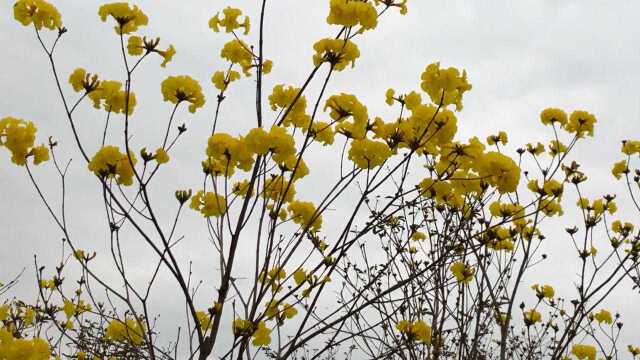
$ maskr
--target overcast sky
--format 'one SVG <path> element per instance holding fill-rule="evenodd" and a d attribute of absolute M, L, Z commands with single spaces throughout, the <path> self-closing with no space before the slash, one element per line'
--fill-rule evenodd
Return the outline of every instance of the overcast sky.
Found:
<path fill-rule="evenodd" d="M 549 139 L 549 132 L 538 121 L 540 110 L 550 106 L 591 111 L 598 119 L 595 136 L 582 142 L 572 157 L 582 163 L 591 180 L 587 186 L 587 197 L 618 192 L 621 219 L 639 219 L 629 208 L 624 189 L 609 175 L 612 163 L 621 159 L 618 145 L 623 138 L 640 138 L 640 69 L 639 23 L 640 1 L 583 1 L 442 1 L 408 0 L 409 13 L 403 17 L 393 10 L 383 17 L 377 28 L 356 40 L 362 54 L 355 67 L 337 74 L 327 93 L 351 92 L 368 106 L 370 115 L 392 116 L 384 101 L 384 92 L 391 86 L 401 92 L 419 89 L 420 74 L 431 61 L 466 69 L 474 89 L 465 95 L 463 111 L 459 115 L 457 139 L 464 140 L 475 134 L 483 138 L 502 129 L 508 132 L 512 150 L 526 142 Z M 133 79 L 138 103 L 132 122 L 135 147 L 157 147 L 172 106 L 163 102 L 158 85 L 167 75 L 188 74 L 198 79 L 206 91 L 207 105 L 193 116 L 183 109 L 176 119 L 188 126 L 187 137 L 159 181 L 165 188 L 155 194 L 173 207 L 173 190 L 195 187 L 200 179 L 199 164 L 215 104 L 215 92 L 209 80 L 213 72 L 226 66 L 217 54 L 229 35 L 213 33 L 206 25 L 211 15 L 229 5 L 241 8 L 253 19 L 254 31 L 257 27 L 256 1 L 153 0 L 136 2 L 150 17 L 149 25 L 141 30 L 142 34 L 161 37 L 161 47 L 174 43 L 178 54 L 165 70 L 159 67 L 159 59 L 153 56 Z M 71 165 L 69 203 L 72 233 L 84 249 L 105 249 L 107 236 L 97 184 L 82 162 L 72 139 L 47 62 L 32 31 L 13 20 L 11 1 L 0 2 L 0 43 L 4 50 L 0 60 L 0 117 L 13 116 L 36 122 L 42 142 L 49 134 L 60 141 L 60 157 L 75 159 Z M 49 256 L 60 252 L 60 236 L 29 183 L 24 169 L 11 165 L 7 151 L 0 150 L 0 183 L 3 193 L 0 203 L 3 250 L 0 254 L 0 282 L 24 267 L 27 271 L 14 295 L 33 294 L 33 256 L 35 252 L 50 269 L 58 261 Z M 299 86 L 311 69 L 312 44 L 318 39 L 335 35 L 336 27 L 327 25 L 328 0 L 279 0 L 268 2 L 264 56 L 274 60 L 274 70 L 266 79 L 266 90 L 279 83 Z M 107 79 L 122 79 L 122 67 L 113 23 L 100 23 L 96 10 L 103 1 L 54 0 L 68 29 L 57 50 L 57 61 L 63 80 L 78 66 Z M 553 266 L 541 269 L 525 282 L 557 282 L 560 293 L 570 297 L 571 283 L 561 281 L 563 272 L 573 274 L 575 262 L 560 252 L 571 248 L 561 228 L 574 224 L 550 223 L 549 234 L 554 234 L 544 246 Z M 220 128 L 237 135 L 253 125 L 252 81 L 233 85 L 221 115 Z M 625 316 L 627 328 L 622 344 L 639 343 L 639 311 L 631 305 L 640 299 L 625 292 L 610 303 Z M 87 102 L 79 111 L 77 121 L 84 141 L 95 145 L 104 122 L 103 112 L 93 111 Z M 192 236 L 191 227 L 203 226 L 191 215 L 179 231 L 195 239 L 183 255 L 197 260 L 204 256 L 197 250 L 207 246 L 204 232 Z M 52 168 L 39 168 L 36 173 L 53 200 L 58 198 L 57 181 Z M 310 194 L 314 183 L 300 184 L 301 194 Z M 169 312 L 175 303 L 157 304 L 160 312 Z M 335 166 L 333 159 L 317 158 L 317 162 Z M 169 294 L 171 286 L 159 287 L 158 293 Z M 203 274 L 214 265 L 198 265 Z M 255 43 L 255 30 L 247 39 Z"/>

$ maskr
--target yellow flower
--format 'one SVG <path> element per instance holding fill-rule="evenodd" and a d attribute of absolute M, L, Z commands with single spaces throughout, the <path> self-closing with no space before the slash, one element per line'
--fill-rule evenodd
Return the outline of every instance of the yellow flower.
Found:
<path fill-rule="evenodd" d="M 255 332 L 253 334 L 253 339 L 252 344 L 255 346 L 268 346 L 271 342 L 271 336 L 270 338 L 271 329 L 267 328 L 264 321 L 260 321 Z"/>
<path fill-rule="evenodd" d="M 540 114 L 540 119 L 542 124 L 546 125 L 558 123 L 560 126 L 564 126 L 567 122 L 567 115 L 564 110 L 556 108 L 548 108 L 543 110 Z"/>
<path fill-rule="evenodd" d="M 532 325 L 536 323 L 541 321 L 542 318 L 540 313 L 534 309 L 531 309 L 531 310 L 524 312 L 524 321 L 527 326 Z"/>
<path fill-rule="evenodd" d="M 289 113 L 282 121 L 282 125 L 286 126 L 293 125 L 300 128 L 307 129 L 311 120 L 310 116 L 305 113 L 307 104 L 306 98 L 302 95 L 299 95 L 301 89 L 291 86 L 286 86 L 283 84 L 278 84 L 273 89 L 271 94 L 268 98 L 272 111 L 288 109 Z"/>
<path fill-rule="evenodd" d="M 601 309 L 601 310 L 593 315 L 593 316 L 597 322 L 601 323 L 603 322 L 607 324 L 612 324 L 613 322 L 613 318 L 610 312 L 604 309 Z"/>
<path fill-rule="evenodd" d="M 246 43 L 240 40 L 236 39 L 228 42 L 224 45 L 222 49 L 220 54 L 221 58 L 225 59 L 234 64 L 238 64 L 242 68 L 243 72 L 247 77 L 251 75 L 249 71 L 253 65 L 253 60 L 254 56 L 249 47 Z"/>
<path fill-rule="evenodd" d="M 349 40 L 345 40 L 326 38 L 318 41 L 313 46 L 315 53 L 313 56 L 313 62 L 315 66 L 319 66 L 322 62 L 329 62 L 335 71 L 343 71 L 350 62 L 352 68 L 355 64 L 355 61 L 361 54 L 356 44 Z"/>
<path fill-rule="evenodd" d="M 611 172 L 613 176 L 617 179 L 620 179 L 622 175 L 628 173 L 629 171 L 626 160 L 621 160 L 621 161 L 614 163 L 614 165 Z"/>
<path fill-rule="evenodd" d="M 634 358 L 639 355 L 640 355 L 640 347 L 635 347 L 631 345 L 628 345 L 627 350 L 628 348 L 629 353 L 631 353 Z"/>
<path fill-rule="evenodd" d="M 272 71 L 273 65 L 273 61 L 271 60 L 264 60 L 262 64 L 262 73 L 264 74 L 268 74 Z"/>
<path fill-rule="evenodd" d="M 533 284 L 531 288 L 536 291 L 536 296 L 540 299 L 544 298 L 551 299 L 554 297 L 555 293 L 554 289 L 552 286 L 548 285 L 544 285 L 540 286 L 539 284 Z"/>
<path fill-rule="evenodd" d="M 249 193 L 249 191 L 250 181 L 245 179 L 245 180 L 234 183 L 232 190 L 233 193 L 242 197 L 251 196 L 253 196 L 253 192 Z"/>
<path fill-rule="evenodd" d="M 557 155 L 561 153 L 565 153 L 567 151 L 567 147 L 561 142 L 557 140 L 552 140 L 548 146 L 549 150 L 549 153 L 553 156 Z"/>
<path fill-rule="evenodd" d="M 494 145 L 498 143 L 500 143 L 504 145 L 506 145 L 508 141 L 508 138 L 506 132 L 502 131 L 501 131 L 496 135 L 491 135 L 487 137 L 487 143 L 490 145 Z"/>
<path fill-rule="evenodd" d="M 365 169 L 372 169 L 383 164 L 392 154 L 391 150 L 386 143 L 367 139 L 360 140 L 353 140 L 350 148 L 348 154 L 349 159 L 353 161 L 358 168 Z"/>
<path fill-rule="evenodd" d="M 4 359 L 17 359 L 40 360 L 49 360 L 51 356 L 50 346 L 46 341 L 40 338 L 27 339 L 25 338 L 15 338 L 9 329 L 5 327 L 0 327 L 0 356 Z"/>
<path fill-rule="evenodd" d="M 288 210 L 291 215 L 291 219 L 296 223 L 302 226 L 308 227 L 310 230 L 315 231 L 319 230 L 322 224 L 322 217 L 317 211 L 315 206 L 312 202 L 308 202 L 300 201 L 296 200 L 289 203 Z"/>
<path fill-rule="evenodd" d="M 159 50 L 157 52 L 163 59 L 163 61 L 160 66 L 164 68 L 172 59 L 173 57 L 176 53 L 176 51 L 173 45 L 170 45 L 168 49 L 163 51 Z"/>
<path fill-rule="evenodd" d="M 208 331 L 212 324 L 211 319 L 212 321 L 211 316 L 208 312 L 199 310 L 200 311 L 196 311 L 196 316 L 200 325 L 201 330 L 204 332 Z"/>
<path fill-rule="evenodd" d="M 468 83 L 466 71 L 460 73 L 458 69 L 452 67 L 445 69 L 440 69 L 440 62 L 429 64 L 421 76 L 421 88 L 428 94 L 435 105 L 439 105 L 442 101 L 442 106 L 446 106 L 450 104 L 455 104 L 457 112 L 462 109 L 462 98 L 464 93 L 473 87 Z"/>
<path fill-rule="evenodd" d="M 218 32 L 220 31 L 219 27 L 221 26 L 225 28 L 225 32 L 229 33 L 239 28 L 244 28 L 244 35 L 247 35 L 250 29 L 250 24 L 249 17 L 245 16 L 242 23 L 239 22 L 238 18 L 243 15 L 240 9 L 230 7 L 226 7 L 223 11 L 224 16 L 221 20 L 219 13 L 215 13 L 217 14 L 209 20 L 209 26 L 213 31 Z"/>
<path fill-rule="evenodd" d="M 4 321 L 8 317 L 10 308 L 10 304 L 5 304 L 1 306 L 0 307 L 0 321 Z"/>
<path fill-rule="evenodd" d="M 582 344 L 574 344 L 571 350 L 571 353 L 581 360 L 586 359 L 591 360 L 595 360 L 596 356 L 596 349 L 594 346 Z"/>
<path fill-rule="evenodd" d="M 49 160 L 49 150 L 47 146 L 43 144 L 40 145 L 31 149 L 31 153 L 34 157 L 34 165 L 39 165 L 39 164 Z"/>
<path fill-rule="evenodd" d="M 427 323 L 422 320 L 418 320 L 413 323 L 404 319 L 399 321 L 396 325 L 396 329 L 401 333 L 407 336 L 408 340 L 411 341 L 418 340 L 426 344 L 430 344 L 432 339 L 432 329 Z"/>
<path fill-rule="evenodd" d="M 411 234 L 410 238 L 411 240 L 416 241 L 421 241 L 426 239 L 427 238 L 426 234 L 420 231 L 415 231 Z"/>
<path fill-rule="evenodd" d="M 253 155 L 248 147 L 246 146 L 243 138 L 237 139 L 226 133 L 217 133 L 209 137 L 206 151 L 207 161 L 212 161 L 217 162 L 222 166 L 221 173 L 228 177 L 232 175 L 236 167 L 245 171 L 249 171 L 254 162 Z"/>
<path fill-rule="evenodd" d="M 481 178 L 485 178 L 488 183 L 496 187 L 499 192 L 502 193 L 514 192 L 517 188 L 520 178 L 520 169 L 514 160 L 498 152 L 489 152 L 478 158 L 475 166 Z"/>
<path fill-rule="evenodd" d="M 104 4 L 99 9 L 98 14 L 103 22 L 106 22 L 108 16 L 110 16 L 119 24 L 114 27 L 117 34 L 127 34 L 136 31 L 139 26 L 143 26 L 148 24 L 148 17 L 135 5 L 131 8 L 127 2 L 115 2 L 117 3 Z"/>
<path fill-rule="evenodd" d="M 529 143 L 526 144 L 526 150 L 533 155 L 539 155 L 543 153 L 544 153 L 544 146 L 542 143 L 538 142 L 535 146 L 533 144 Z"/>
<path fill-rule="evenodd" d="M 105 335 L 108 339 L 119 342 L 128 342 L 134 345 L 140 345 L 144 339 L 145 327 L 143 323 L 135 319 L 127 318 L 124 322 L 117 320 L 112 320 L 107 327 L 105 331 Z"/>
<path fill-rule="evenodd" d="M 281 200 L 284 202 L 288 202 L 292 201 L 296 193 L 295 187 L 293 183 L 289 183 L 288 181 L 283 179 L 282 176 L 275 176 L 277 177 L 272 177 L 266 180 L 264 187 L 263 197 L 271 199 L 277 201 Z"/>
<path fill-rule="evenodd" d="M 105 111 L 117 113 L 125 113 L 125 108 L 127 104 L 126 95 L 126 91 L 121 83 L 117 81 L 101 81 L 95 91 L 91 91 L 88 95 L 93 102 L 94 107 L 98 109 L 102 106 Z M 137 102 L 135 94 L 129 91 L 128 108 L 127 114 L 131 115 Z"/>
<path fill-rule="evenodd" d="M 318 141 L 324 145 L 330 145 L 334 143 L 335 134 L 333 130 L 329 124 L 325 122 L 317 121 L 312 124 L 310 131 L 312 137 L 317 141 Z"/>
<path fill-rule="evenodd" d="M 232 326 L 233 335 L 238 336 L 249 334 L 251 334 L 253 325 L 251 321 L 238 318 L 233 321 Z"/>
<path fill-rule="evenodd" d="M 391 88 L 390 88 L 386 91 L 385 96 L 385 101 L 389 106 L 393 105 L 394 101 L 395 90 Z"/>
<path fill-rule="evenodd" d="M 118 184 L 127 185 L 132 185 L 134 172 L 132 165 L 135 165 L 137 161 L 134 153 L 130 152 L 131 162 L 128 155 L 121 153 L 118 147 L 108 145 L 102 147 L 92 158 L 88 165 L 88 169 L 98 176 L 103 176 L 109 178 L 115 177 Z"/>
<path fill-rule="evenodd" d="M 458 282 L 466 284 L 470 282 L 473 278 L 475 274 L 475 269 L 472 267 L 462 262 L 456 262 L 450 266 L 450 270 Z"/>
<path fill-rule="evenodd" d="M 79 92 L 84 89 L 87 92 L 91 92 L 97 89 L 100 83 L 99 84 L 98 76 L 94 74 L 93 76 L 87 73 L 85 69 L 81 68 L 76 68 L 69 78 L 69 82 L 74 90 L 74 91 Z"/>
<path fill-rule="evenodd" d="M 34 156 L 34 164 L 37 165 L 49 159 L 49 153 L 48 149 L 44 144 L 36 147 L 34 147 L 35 138 L 37 130 L 33 122 L 11 117 L 6 117 L 0 120 L 0 147 L 5 147 L 10 151 L 12 155 L 11 159 L 14 164 L 22 166 L 26 164 L 27 157 Z"/>
<path fill-rule="evenodd" d="M 308 279 L 308 275 L 306 273 L 304 269 L 300 268 L 293 273 L 294 280 L 297 286 L 303 283 Z"/>
<path fill-rule="evenodd" d="M 14 5 L 14 18 L 22 24 L 22 25 L 27 26 L 33 23 L 36 29 L 40 30 L 44 27 L 51 30 L 57 29 L 62 27 L 61 16 L 57 9 L 51 4 L 43 0 L 18 0 Z"/>
<path fill-rule="evenodd" d="M 170 158 L 165 149 L 161 148 L 158 148 L 155 153 L 154 158 L 158 164 L 163 164 L 169 162 Z"/>
<path fill-rule="evenodd" d="M 422 100 L 421 95 L 414 91 L 412 91 L 404 97 L 404 102 L 407 109 L 412 110 L 416 109 L 418 106 L 422 105 Z"/>
<path fill-rule="evenodd" d="M 165 101 L 168 101 L 174 104 L 178 104 L 183 101 L 190 102 L 189 109 L 190 113 L 195 113 L 196 109 L 201 107 L 205 104 L 205 99 L 200 84 L 188 75 L 181 75 L 179 76 L 170 76 L 161 83 L 161 92 Z"/>
<path fill-rule="evenodd" d="M 623 141 L 622 145 L 621 152 L 627 155 L 632 155 L 638 153 L 640 153 L 640 141 L 639 141 L 625 140 L 627 141 Z"/>
<path fill-rule="evenodd" d="M 370 2 L 339 0 L 330 0 L 330 12 L 327 18 L 327 23 L 330 24 L 340 25 L 350 27 L 358 25 L 361 25 L 363 30 L 374 29 L 377 25 L 377 13 L 375 7 Z"/>
<path fill-rule="evenodd" d="M 227 209 L 227 205 L 225 197 L 221 195 L 211 192 L 206 192 L 202 191 L 199 191 L 192 197 L 190 205 L 191 208 L 200 212 L 206 217 L 216 216 L 215 217 L 221 216 L 225 214 Z"/>
<path fill-rule="evenodd" d="M 66 299 L 62 302 L 64 303 L 63 308 L 63 310 L 67 318 L 68 319 L 69 319 L 74 316 L 76 312 L 76 308 L 74 303 L 71 301 L 67 299 Z"/>
<path fill-rule="evenodd" d="M 134 56 L 142 55 L 145 48 L 142 37 L 137 36 L 131 36 L 128 38 L 127 47 L 128 54 Z"/>
<path fill-rule="evenodd" d="M 236 80 L 240 79 L 240 74 L 235 71 L 231 70 L 226 74 L 222 71 L 216 71 L 213 75 L 211 79 L 212 82 L 217 89 L 221 91 L 225 91 L 230 83 Z"/>
<path fill-rule="evenodd" d="M 577 110 L 572 112 L 567 123 L 562 127 L 567 131 L 571 133 L 575 133 L 578 138 L 582 138 L 586 134 L 593 137 L 594 125 L 597 121 L 594 115 L 585 111 Z"/>

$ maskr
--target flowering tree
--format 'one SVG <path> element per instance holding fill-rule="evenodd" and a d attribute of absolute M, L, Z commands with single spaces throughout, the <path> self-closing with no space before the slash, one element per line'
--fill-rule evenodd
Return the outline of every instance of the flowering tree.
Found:
<path fill-rule="evenodd" d="M 329 81 L 353 66 L 360 56 L 356 40 L 376 28 L 380 17 L 407 13 L 406 0 L 330 0 L 327 22 L 336 26 L 336 33 L 314 43 L 311 73 L 297 85 L 278 84 L 267 93 L 262 82 L 274 65 L 263 53 L 265 1 L 260 2 L 255 43 L 241 39 L 251 33 L 250 17 L 232 6 L 211 17 L 209 28 L 230 38 L 219 53 L 227 67 L 212 74 L 210 88 L 188 75 L 168 76 L 159 85 L 169 119 L 153 145 L 135 143 L 130 124 L 136 121 L 136 71 L 159 58 L 162 67 L 169 65 L 177 50 L 155 38 L 140 35 L 149 20 L 142 9 L 128 3 L 106 3 L 97 10 L 100 20 L 114 26 L 114 42 L 124 69 L 119 81 L 103 79 L 91 68 L 63 74 L 57 69 L 56 46 L 74 31 L 67 31 L 56 8 L 44 0 L 18 0 L 13 7 L 15 20 L 32 29 L 48 61 L 68 125 L 59 131 L 71 131 L 75 144 L 60 144 L 52 137 L 42 144 L 33 122 L 10 116 L 0 119 L 0 143 L 28 178 L 63 237 L 63 253 L 53 272 L 47 266 L 58 260 L 35 258 L 39 297 L 33 304 L 9 296 L 16 279 L 0 286 L 0 359 L 146 359 L 269 358 L 331 359 L 343 353 L 346 358 L 395 359 L 596 359 L 640 355 L 640 347 L 618 343 L 622 322 L 600 305 L 622 285 L 639 281 L 640 238 L 632 223 L 611 218 L 617 209 L 613 194 L 590 200 L 580 195 L 587 177 L 568 156 L 585 136 L 593 136 L 596 117 L 588 111 L 547 108 L 540 113 L 541 123 L 549 128 L 549 143 L 531 142 L 513 152 L 506 150 L 507 134 L 502 131 L 485 139 L 457 140 L 457 118 L 463 107 L 463 95 L 472 88 L 465 71 L 435 63 L 425 66 L 417 91 L 386 91 L 386 103 L 398 113 L 388 120 L 370 116 L 366 106 L 350 93 L 326 94 Z M 573 295 L 569 300 L 556 296 L 553 284 L 524 284 L 524 275 L 547 260 L 542 251 L 545 219 L 562 217 L 565 191 L 577 193 L 580 224 L 565 230 L 581 266 L 575 272 Z M 80 248 L 67 219 L 69 161 L 55 154 L 59 146 L 73 148 L 93 177 L 102 202 L 109 254 Z M 174 153 L 188 135 L 203 144 L 202 174 L 191 174 L 193 189 L 172 189 L 170 183 L 155 180 L 162 171 L 170 172 Z M 247 131 L 217 124 L 229 89 L 242 81 L 255 86 L 255 96 L 246 102 L 256 109 L 252 128 Z M 201 250 L 217 271 L 209 275 L 192 272 L 193 259 L 184 259 L 181 223 L 196 217 L 210 240 Z M 184 312 L 173 334 L 161 334 L 156 304 L 165 300 L 153 297 L 160 278 L 171 281 Z M 640 172 L 632 167 L 632 157 L 640 153 L 640 141 L 624 141 L 621 149 L 626 157 L 613 165 L 612 176 L 625 181 L 638 213 Z M 88 102 L 106 119 L 98 140 L 84 138 L 78 130 L 77 111 Z M 191 113 L 211 111 L 210 134 L 192 134 L 173 120 L 186 109 Z M 41 188 L 41 168 L 49 166 L 60 183 L 59 201 Z M 312 162 L 320 156 L 334 157 L 338 176 L 331 180 Z M 144 274 L 133 276 L 131 268 L 143 255 L 127 250 L 130 242 L 144 244 Z M 305 178 L 318 177 L 323 187 L 305 191 Z M 156 205 L 169 193 L 176 198 L 173 207 Z M 107 270 L 96 264 L 104 256 L 113 262 Z M 310 86 L 319 86 L 318 94 L 310 95 Z M 205 288 L 214 289 L 213 296 L 203 294 Z M 329 216 L 336 207 L 340 216 Z"/>

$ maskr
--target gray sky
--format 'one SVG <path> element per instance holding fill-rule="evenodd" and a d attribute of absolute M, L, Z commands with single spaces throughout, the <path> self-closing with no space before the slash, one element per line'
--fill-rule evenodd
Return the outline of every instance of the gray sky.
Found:
<path fill-rule="evenodd" d="M 419 77 L 427 64 L 434 62 L 466 69 L 474 89 L 464 97 L 464 109 L 459 115 L 457 139 L 464 140 L 475 134 L 482 138 L 501 129 L 508 132 L 512 151 L 526 141 L 550 139 L 550 133 L 538 122 L 539 111 L 550 106 L 591 111 L 598 119 L 595 136 L 582 142 L 572 157 L 580 162 L 591 180 L 586 187 L 588 197 L 618 192 L 619 213 L 614 217 L 630 220 L 639 218 L 630 208 L 622 184 L 614 182 L 609 172 L 613 162 L 620 160 L 619 143 L 624 138 L 640 138 L 640 105 L 637 88 L 640 82 L 639 3 L 630 1 L 609 2 L 601 1 L 442 1 L 408 0 L 409 12 L 405 17 L 393 11 L 381 20 L 377 29 L 356 40 L 362 54 L 355 67 L 337 74 L 327 93 L 352 92 L 368 107 L 370 116 L 392 117 L 393 113 L 384 103 L 384 93 L 390 86 L 401 92 L 419 89 Z M 217 54 L 229 35 L 210 32 L 206 23 L 214 13 L 229 5 L 240 8 L 251 16 L 255 31 L 257 22 L 255 1 L 156 0 L 136 2 L 151 18 L 141 34 L 161 37 L 161 45 L 174 44 L 178 52 L 166 69 L 159 68 L 159 59 L 152 56 L 133 80 L 138 103 L 132 122 L 134 147 L 156 148 L 172 106 L 163 102 L 158 85 L 167 75 L 188 74 L 200 80 L 208 103 L 193 116 L 182 108 L 176 123 L 185 122 L 189 130 L 158 182 L 163 186 L 154 194 L 161 205 L 174 206 L 173 190 L 196 187 L 200 177 L 200 164 L 215 103 L 215 92 L 209 80 L 213 72 L 227 67 Z M 69 175 L 69 209 L 73 234 L 84 249 L 105 250 L 107 235 L 97 185 L 76 151 L 44 54 L 40 50 L 33 30 L 13 21 L 12 2 L 0 2 L 0 42 L 6 50 L 0 58 L 0 100 L 0 117 L 11 116 L 32 120 L 39 126 L 39 137 L 43 142 L 49 134 L 60 140 L 59 155 L 74 158 Z M 45 257 L 60 252 L 60 236 L 27 180 L 25 170 L 11 165 L 7 151 L 0 151 L 2 200 L 0 206 L 5 251 L 0 252 L 0 280 L 5 280 L 24 266 L 27 272 L 14 294 L 33 296 L 33 252 L 51 269 L 57 260 Z M 318 39 L 335 35 L 336 29 L 325 22 L 329 1 L 309 0 L 277 0 L 268 5 L 265 44 L 266 57 L 274 60 L 274 72 L 267 76 L 265 88 L 269 92 L 274 84 L 300 85 L 311 68 L 312 44 Z M 113 23 L 100 23 L 96 12 L 102 1 L 55 1 L 69 30 L 57 49 L 57 61 L 63 80 L 78 66 L 107 79 L 121 79 L 122 67 Z M 544 246 L 552 265 L 539 270 L 524 282 L 550 282 L 568 297 L 572 290 L 570 281 L 562 282 L 564 271 L 573 274 L 576 262 L 560 251 L 569 251 L 569 240 L 561 229 L 572 224 L 548 222 L 547 233 L 552 235 Z M 221 129 L 237 135 L 250 127 L 254 112 L 251 79 L 232 85 L 219 120 Z M 188 214 L 179 230 L 190 242 L 180 256 L 204 261 L 207 242 L 202 226 L 194 214 Z M 611 302 L 613 310 L 621 310 L 627 327 L 622 345 L 639 342 L 638 310 L 631 305 L 639 299 L 623 292 Z M 78 113 L 77 121 L 83 141 L 96 145 L 105 117 L 85 103 Z M 57 200 L 57 180 L 51 167 L 41 167 L 35 172 L 52 198 Z M 166 318 L 175 317 L 175 303 L 158 303 L 158 311 Z M 299 186 L 299 192 L 312 198 L 314 183 L 308 179 Z M 320 158 L 314 160 L 335 173 L 337 167 L 332 159 Z M 210 265 L 195 266 L 203 275 L 214 268 Z M 170 284 L 158 288 L 157 292 L 170 294 Z M 248 40 L 254 42 L 257 32 L 253 31 Z M 65 88 L 66 94 L 73 97 L 70 86 Z M 211 286 L 203 292 L 213 294 Z M 171 217 L 172 210 L 162 216 Z"/>

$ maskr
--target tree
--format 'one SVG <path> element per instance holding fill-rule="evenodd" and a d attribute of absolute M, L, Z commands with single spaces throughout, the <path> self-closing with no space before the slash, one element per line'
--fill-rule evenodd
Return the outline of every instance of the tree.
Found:
<path fill-rule="evenodd" d="M 229 37 L 220 54 L 227 67 L 213 73 L 211 80 L 216 91 L 209 134 L 191 133 L 175 117 L 204 111 L 211 91 L 189 75 L 167 76 L 159 85 L 169 117 L 158 136 L 140 141 L 132 131 L 139 100 L 135 94 L 139 71 L 156 56 L 169 67 L 177 49 L 139 33 L 150 21 L 141 8 L 127 3 L 106 3 L 97 10 L 101 20 L 115 26 L 114 46 L 125 68 L 120 81 L 108 80 L 83 67 L 63 75 L 56 66 L 56 46 L 68 36 L 57 8 L 43 0 L 18 0 L 14 7 L 14 19 L 33 29 L 49 64 L 74 144 L 60 144 L 53 138 L 38 146 L 36 124 L 13 116 L 0 119 L 0 145 L 9 151 L 13 163 L 22 168 L 62 235 L 63 255 L 53 272 L 44 267 L 57 259 L 35 259 L 39 299 L 32 304 L 8 296 L 0 308 L 0 359 L 57 357 L 77 359 L 270 358 L 321 358 L 478 359 L 590 359 L 640 354 L 640 347 L 620 345 L 617 340 L 622 327 L 619 317 L 600 305 L 627 281 L 638 283 L 640 238 L 632 223 L 610 219 L 617 209 L 614 194 L 590 200 L 580 195 L 587 177 L 568 156 L 584 137 L 593 136 L 596 117 L 587 111 L 546 108 L 540 114 L 541 124 L 549 127 L 550 143 L 528 143 L 509 156 L 507 134 L 502 131 L 485 139 L 456 140 L 457 118 L 463 108 L 463 95 L 472 88 L 465 71 L 431 62 L 420 76 L 420 90 L 406 92 L 386 91 L 386 103 L 398 112 L 389 120 L 370 116 L 366 106 L 352 93 L 327 94 L 327 83 L 359 60 L 358 39 L 377 27 L 380 17 L 407 13 L 406 0 L 330 0 L 327 22 L 336 26 L 336 34 L 313 43 L 312 70 L 299 86 L 278 84 L 267 94 L 263 84 L 273 65 L 263 52 L 266 1 L 262 0 L 255 45 L 243 39 L 251 31 L 250 18 L 239 9 L 228 7 L 212 17 L 208 27 Z M 547 259 L 539 250 L 545 239 L 544 220 L 563 217 L 565 192 L 576 189 L 581 225 L 565 229 L 581 265 L 576 274 L 573 298 L 557 297 L 551 284 L 524 284 L 524 275 Z M 93 177 L 105 212 L 102 239 L 108 243 L 108 254 L 81 248 L 68 222 L 67 197 L 76 188 L 68 188 L 69 160 L 56 155 L 57 146 L 72 146 Z M 255 107 L 254 126 L 247 131 L 217 124 L 230 88 L 241 82 L 255 85 L 250 107 Z M 173 190 L 171 181 L 158 181 L 160 174 L 180 171 L 172 166 L 187 135 L 203 143 L 202 175 L 191 174 L 193 188 Z M 169 280 L 185 313 L 175 327 L 176 335 L 160 333 L 159 304 L 170 301 L 157 296 L 154 289 Z M 625 180 L 636 209 L 640 172 L 632 167 L 631 158 L 640 153 L 640 142 L 628 140 L 621 146 L 626 158 L 613 166 L 612 176 Z M 76 114 L 90 102 L 106 119 L 93 141 L 82 136 Z M 188 219 L 197 219 L 209 236 L 203 259 L 187 255 Z M 42 189 L 39 165 L 50 166 L 60 184 L 59 204 Z M 332 180 L 312 162 L 320 156 L 334 157 L 337 177 Z M 200 259 L 216 270 L 205 274 L 192 271 Z M 159 206 L 170 192 L 174 207 Z M 605 249 L 593 238 L 604 235 L 609 241 Z M 304 189 L 305 179 L 316 177 L 313 189 Z M 14 280 L 0 290 L 5 298 Z"/>

